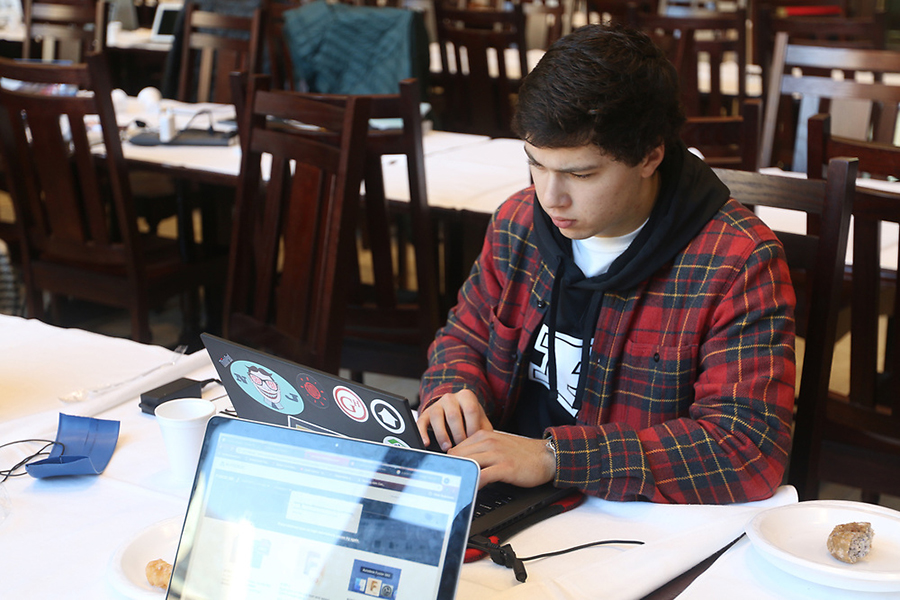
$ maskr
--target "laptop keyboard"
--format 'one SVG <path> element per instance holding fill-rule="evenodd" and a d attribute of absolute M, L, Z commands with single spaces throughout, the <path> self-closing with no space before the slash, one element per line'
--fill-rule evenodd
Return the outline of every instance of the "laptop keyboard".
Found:
<path fill-rule="evenodd" d="M 476 498 L 473 518 L 478 518 L 483 516 L 495 509 L 506 504 L 513 500 L 513 497 L 503 491 L 486 487 L 479 491 Z"/>

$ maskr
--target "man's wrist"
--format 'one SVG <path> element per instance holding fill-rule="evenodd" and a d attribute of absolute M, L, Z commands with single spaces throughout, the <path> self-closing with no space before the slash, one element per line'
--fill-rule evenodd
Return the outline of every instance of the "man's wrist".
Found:
<path fill-rule="evenodd" d="M 550 479 L 551 481 L 555 479 L 557 470 L 557 450 L 553 436 L 548 436 L 545 440 L 545 449 L 549 459 L 549 464 L 551 464 Z"/>

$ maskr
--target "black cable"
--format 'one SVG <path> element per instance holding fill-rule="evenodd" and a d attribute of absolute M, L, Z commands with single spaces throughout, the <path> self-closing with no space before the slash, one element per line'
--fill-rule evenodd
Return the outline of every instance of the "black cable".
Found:
<path fill-rule="evenodd" d="M 602 540 L 588 543 L 556 551 L 536 555 L 528 557 L 522 557 L 518 559 L 523 562 L 561 555 L 574 551 L 602 545 L 643 545 L 645 542 L 638 540 Z"/>
<path fill-rule="evenodd" d="M 176 138 L 183 133 L 188 130 L 190 126 L 198 116 L 203 115 L 207 115 L 209 122 L 207 130 L 211 136 L 214 132 L 213 120 L 212 111 L 208 109 L 203 109 L 196 112 L 190 117 L 188 121 L 182 129 L 176 133 L 175 138 Z"/>
<path fill-rule="evenodd" d="M 0 476 L 2 476 L 0 483 L 4 483 L 7 479 L 24 475 L 25 473 L 16 473 L 16 471 L 22 468 L 37 458 L 50 455 L 52 451 L 48 453 L 47 448 L 50 447 L 61 446 L 63 453 L 65 450 L 65 445 L 60 442 L 41 439 L 24 439 L 0 444 L 0 449 L 16 444 L 27 443 L 43 443 L 44 445 L 36 452 L 24 458 L 13 466 L 7 469 L 0 469 Z"/>
<path fill-rule="evenodd" d="M 468 547 L 486 552 L 494 563 L 513 569 L 516 579 L 520 582 L 526 582 L 527 574 L 523 562 L 561 555 L 578 550 L 603 545 L 641 545 L 645 542 L 638 540 L 600 540 L 560 550 L 528 557 L 518 557 L 510 544 L 501 545 L 483 536 L 473 536 L 468 543 Z"/>

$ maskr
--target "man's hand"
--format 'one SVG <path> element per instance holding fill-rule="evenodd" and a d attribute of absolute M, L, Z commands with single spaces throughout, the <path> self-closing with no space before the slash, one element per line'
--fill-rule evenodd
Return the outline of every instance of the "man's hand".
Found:
<path fill-rule="evenodd" d="M 556 472 L 556 463 L 554 453 L 547 447 L 547 440 L 529 438 L 501 432 L 482 430 L 472 435 L 456 446 L 449 450 L 448 454 L 474 459 L 481 467 L 480 486 L 496 481 L 502 481 L 522 487 L 533 487 L 553 480 Z"/>
<path fill-rule="evenodd" d="M 425 445 L 431 444 L 428 429 L 432 430 L 436 442 L 445 452 L 455 445 L 460 443 L 478 431 L 493 431 L 493 427 L 474 393 L 470 390 L 465 389 L 458 392 L 446 394 L 420 413 L 417 422 L 418 429 Z"/>

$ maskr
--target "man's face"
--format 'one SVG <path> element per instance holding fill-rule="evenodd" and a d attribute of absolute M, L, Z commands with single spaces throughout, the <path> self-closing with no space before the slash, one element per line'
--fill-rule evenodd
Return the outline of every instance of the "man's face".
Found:
<path fill-rule="evenodd" d="M 660 146 L 651 151 L 645 159 L 635 166 L 613 160 L 593 144 L 568 148 L 538 148 L 526 142 L 525 146 L 538 199 L 541 205 L 564 236 L 570 239 L 584 239 L 595 236 L 612 237 L 628 234 L 635 230 L 648 218 L 654 204 L 659 186 L 659 178 L 655 171 L 664 156 L 664 146 Z"/>

